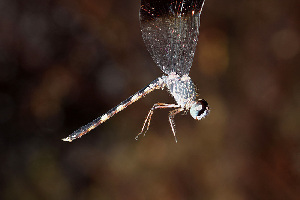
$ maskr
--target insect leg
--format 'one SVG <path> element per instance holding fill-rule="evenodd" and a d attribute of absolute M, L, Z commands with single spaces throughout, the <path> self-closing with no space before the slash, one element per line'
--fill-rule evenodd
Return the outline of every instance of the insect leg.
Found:
<path fill-rule="evenodd" d="M 152 107 L 149 111 L 147 116 L 145 120 L 141 131 L 135 138 L 137 140 L 140 135 L 144 132 L 144 137 L 146 133 L 149 129 L 151 121 L 151 118 L 153 114 L 155 109 L 168 108 L 178 108 L 181 106 L 174 104 L 158 103 L 157 103 L 152 106 Z M 145 129 L 146 127 L 146 131 Z"/>
<path fill-rule="evenodd" d="M 181 108 L 178 108 L 169 112 L 169 120 L 170 124 L 175 140 L 176 144 L 177 143 L 176 132 L 175 128 L 175 124 L 174 119 L 175 115 L 183 111 L 185 109 Z"/>

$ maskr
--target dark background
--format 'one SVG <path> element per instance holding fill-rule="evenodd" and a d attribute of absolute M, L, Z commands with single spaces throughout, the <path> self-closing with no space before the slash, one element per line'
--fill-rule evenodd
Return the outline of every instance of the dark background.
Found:
<path fill-rule="evenodd" d="M 175 116 L 178 144 L 174 140 L 167 120 L 168 110 L 155 111 L 149 133 L 136 142 L 134 138 L 140 130 L 148 110 L 155 102 L 174 103 L 167 91 L 156 91 L 132 105 L 89 134 L 71 143 L 60 141 L 72 132 L 115 106 L 162 74 L 149 55 L 142 40 L 138 15 L 140 1 L 134 0 L 25 0 L 0 0 L 0 7 L 0 199 L 123 199 L 160 199 L 251 200 L 270 199 L 275 200 L 300 199 L 300 67 L 300 16 L 298 0 L 241 0 L 230 0 L 226 1 L 206 0 L 202 14 L 199 41 L 190 75 L 198 87 L 200 95 L 210 103 L 211 114 L 203 121 L 195 121 L 189 116 Z"/>

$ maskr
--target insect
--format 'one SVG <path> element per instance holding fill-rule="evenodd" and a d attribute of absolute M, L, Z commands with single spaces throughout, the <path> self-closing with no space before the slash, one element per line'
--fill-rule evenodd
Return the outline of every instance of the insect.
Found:
<path fill-rule="evenodd" d="M 204 0 L 141 0 L 140 15 L 140 22 L 143 40 L 151 56 L 156 64 L 165 74 L 151 82 L 150 84 L 101 116 L 84 126 L 75 131 L 71 135 L 61 140 L 70 142 L 84 135 L 106 121 L 110 118 L 130 105 L 156 89 L 162 89 L 167 88 L 169 93 L 174 97 L 176 104 L 156 103 L 150 110 L 145 120 L 141 132 L 136 136 L 136 140 L 143 132 L 144 134 L 148 131 L 154 110 L 165 108 L 174 108 L 169 113 L 169 122 L 176 142 L 177 142 L 175 128 L 174 118 L 176 114 L 185 111 L 189 111 L 191 116 L 197 120 L 203 119 L 209 112 L 209 107 L 207 102 L 203 99 L 197 99 L 196 89 L 194 84 L 189 76 L 189 72 L 192 64 L 198 40 L 200 21 L 200 16 L 204 2 Z"/>

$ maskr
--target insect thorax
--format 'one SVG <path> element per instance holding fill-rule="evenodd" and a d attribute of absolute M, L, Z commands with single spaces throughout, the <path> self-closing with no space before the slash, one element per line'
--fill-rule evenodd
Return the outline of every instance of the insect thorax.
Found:
<path fill-rule="evenodd" d="M 180 105 L 182 108 L 189 109 L 191 106 L 195 101 L 197 95 L 195 90 L 195 86 L 190 77 L 187 75 L 180 76 L 176 74 L 171 74 L 167 76 L 163 76 L 166 85 L 170 93 L 171 93 L 178 105 Z"/>

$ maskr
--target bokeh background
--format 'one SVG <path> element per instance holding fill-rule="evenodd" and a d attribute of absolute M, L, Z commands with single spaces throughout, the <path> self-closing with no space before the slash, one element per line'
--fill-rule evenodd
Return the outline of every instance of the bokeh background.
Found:
<path fill-rule="evenodd" d="M 155 102 L 173 103 L 173 98 L 165 91 L 156 91 L 132 105 L 89 134 L 71 143 L 61 141 L 61 139 L 121 102 L 162 74 L 147 52 L 141 36 L 138 16 L 140 0 L 25 0 L 0 0 L 0 9 L 0 199 L 50 199 L 126 199 L 135 200 L 154 199 L 175 200 L 179 199 L 232 200 L 293 200 L 300 199 L 300 44 L 300 0 L 266 0 L 246 1 L 230 0 L 226 1 L 206 0 L 202 14 L 199 41 L 190 75 L 198 87 L 200 95 L 210 103 L 211 114 L 203 121 L 195 121 L 189 116 L 176 115 L 178 144 L 174 140 L 167 120 L 168 110 L 155 111 L 149 133 L 137 141 L 133 139 L 140 130 L 148 111 Z"/>

